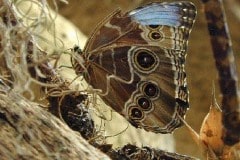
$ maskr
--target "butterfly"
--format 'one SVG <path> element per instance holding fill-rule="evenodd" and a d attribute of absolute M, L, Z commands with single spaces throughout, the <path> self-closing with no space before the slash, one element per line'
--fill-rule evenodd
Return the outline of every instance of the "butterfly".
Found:
<path fill-rule="evenodd" d="M 126 13 L 122 13 L 120 9 L 115 11 L 98 24 L 88 40 L 84 49 L 80 50 L 78 47 L 74 48 L 75 51 L 73 55 L 72 62 L 73 67 L 77 74 L 83 75 L 86 81 L 95 89 L 99 91 L 99 95 L 105 103 L 127 119 L 133 126 L 157 133 L 170 133 L 182 125 L 181 119 L 185 117 L 186 112 L 189 107 L 189 92 L 187 86 L 185 69 L 184 68 L 189 35 L 194 24 L 196 13 L 196 9 L 193 3 L 189 2 L 176 2 L 166 3 L 155 2 L 140 7 Z"/>

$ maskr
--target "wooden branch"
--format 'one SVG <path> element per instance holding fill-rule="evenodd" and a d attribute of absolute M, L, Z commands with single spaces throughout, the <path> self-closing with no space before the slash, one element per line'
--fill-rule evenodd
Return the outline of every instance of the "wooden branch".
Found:
<path fill-rule="evenodd" d="M 208 25 L 208 29 L 210 36 L 214 57 L 216 62 L 216 66 L 219 74 L 219 83 L 221 91 L 223 97 L 222 102 L 222 108 L 223 112 L 222 112 L 224 131 L 223 140 L 226 145 L 233 145 L 239 142 L 240 138 L 240 101 L 238 85 L 238 79 L 234 57 L 232 48 L 232 44 L 226 19 L 224 8 L 221 0 L 201 0 L 204 4 L 205 13 Z"/>
<path fill-rule="evenodd" d="M 31 103 L 27 100 L 20 96 L 10 91 L 7 95 L 0 93 L 0 125 L 1 123 L 0 132 L 1 133 L 0 140 L 0 155 L 1 159 L 50 159 L 73 159 L 94 160 L 103 159 L 109 160 L 109 158 L 98 150 L 93 147 L 86 141 L 76 132 L 73 131 L 53 115 L 40 107 L 36 103 Z"/>

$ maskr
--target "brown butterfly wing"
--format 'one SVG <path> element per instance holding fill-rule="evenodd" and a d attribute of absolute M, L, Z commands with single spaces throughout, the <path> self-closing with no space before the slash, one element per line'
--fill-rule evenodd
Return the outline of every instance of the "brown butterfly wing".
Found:
<path fill-rule="evenodd" d="M 190 2 L 175 2 L 171 3 L 153 3 L 136 9 L 126 14 L 122 14 L 120 10 L 117 10 L 104 19 L 95 29 L 89 39 L 84 50 L 84 53 L 89 54 L 90 51 L 92 55 L 105 47 L 109 47 L 115 45 L 120 45 L 128 43 L 128 45 L 145 44 L 157 45 L 158 46 L 169 49 L 182 50 L 186 50 L 188 37 L 194 23 L 196 14 L 196 9 L 194 5 Z M 142 15 L 146 14 L 150 14 L 150 16 L 154 15 L 156 11 L 156 18 L 149 18 Z M 145 19 L 150 21 L 148 25 L 140 25 Z M 165 15 L 169 15 L 169 19 L 164 16 L 162 18 L 158 18 L 161 14 Z M 160 39 L 155 39 L 153 38 L 160 35 Z M 159 8 L 159 10 L 154 11 L 155 7 Z M 147 10 L 147 13 L 144 12 L 144 10 Z M 156 31 L 160 34 L 156 34 L 155 30 Z M 170 21 L 177 21 L 174 23 Z M 143 17 L 142 19 L 137 16 Z M 171 25 L 175 25 L 174 27 Z M 163 21 L 165 22 L 158 22 Z"/>
<path fill-rule="evenodd" d="M 188 90 L 186 84 L 186 74 L 184 70 L 184 65 L 186 54 L 187 40 L 196 15 L 194 6 L 188 2 L 169 3 L 171 4 L 154 3 L 132 11 L 123 15 L 118 11 L 103 21 L 90 38 L 84 51 L 84 56 L 87 66 L 88 76 L 85 77 L 87 81 L 93 88 L 102 90 L 101 96 L 106 103 L 119 113 L 126 117 L 134 126 L 146 129 L 145 130 L 159 133 L 169 133 L 182 124 L 179 116 L 183 117 L 188 107 Z M 162 19 L 163 24 L 156 24 L 154 19 L 148 19 L 152 12 Z M 169 18 L 169 22 L 164 20 L 163 11 Z M 146 19 L 142 18 L 141 13 L 147 14 Z M 172 14 L 169 10 L 170 7 L 176 14 Z"/>
<path fill-rule="evenodd" d="M 101 91 L 107 95 L 101 96 L 103 100 L 116 111 L 126 117 L 130 122 L 136 126 L 144 128 L 150 131 L 165 133 L 170 132 L 181 124 L 177 114 L 183 117 L 188 107 L 188 91 L 186 85 L 186 75 L 183 67 L 184 57 L 180 58 L 179 57 L 169 56 L 172 50 L 166 50 L 155 46 L 155 47 L 124 46 L 124 47 L 117 47 L 112 50 L 113 51 L 107 50 L 95 57 L 102 57 L 102 60 L 95 60 L 93 55 L 91 58 L 95 63 L 89 66 L 88 71 L 90 76 L 87 80 L 94 88 L 103 90 Z M 139 67 L 135 56 L 141 52 L 146 53 L 148 52 L 154 56 L 155 67 L 146 71 Z M 159 94 L 153 96 L 149 95 L 149 91 L 145 89 L 149 85 L 153 85 Z M 149 106 L 142 107 L 139 100 L 144 97 L 148 100 Z"/>

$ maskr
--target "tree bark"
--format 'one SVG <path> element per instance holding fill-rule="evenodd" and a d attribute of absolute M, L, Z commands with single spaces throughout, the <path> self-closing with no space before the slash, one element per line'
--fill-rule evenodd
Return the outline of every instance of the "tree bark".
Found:
<path fill-rule="evenodd" d="M 0 132 L 1 133 L 0 140 L 0 155 L 1 159 L 47 159 L 76 159 L 87 160 L 102 159 L 106 160 L 110 159 L 100 151 L 92 146 L 85 140 L 81 137 L 79 133 L 72 130 L 53 115 L 39 106 L 38 104 L 30 102 L 30 101 L 16 94 L 11 91 L 7 93 L 0 93 L 0 121 L 1 125 Z"/>

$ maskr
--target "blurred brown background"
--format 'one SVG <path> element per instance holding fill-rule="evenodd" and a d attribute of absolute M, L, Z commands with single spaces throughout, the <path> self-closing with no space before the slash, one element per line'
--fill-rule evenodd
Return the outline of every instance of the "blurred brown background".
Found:
<path fill-rule="evenodd" d="M 187 114 L 186 120 L 198 133 L 204 116 L 207 114 L 211 101 L 212 80 L 218 86 L 217 77 L 217 73 L 215 67 L 215 63 L 212 54 L 205 18 L 203 11 L 203 7 L 200 1 L 196 0 L 191 1 L 197 6 L 198 13 L 195 25 L 190 36 L 186 67 L 188 82 L 190 93 L 190 109 Z M 122 8 L 123 11 L 131 10 L 143 4 L 154 1 L 148 0 L 73 0 L 69 0 L 69 4 L 59 3 L 58 5 L 59 13 L 72 22 L 85 34 L 88 36 L 95 27 L 96 24 L 118 7 Z M 225 6 L 226 11 L 233 43 L 233 47 L 235 54 L 235 58 L 238 65 L 238 73 L 240 70 L 240 36 L 239 27 L 240 21 L 234 12 L 232 4 L 233 0 L 229 0 Z M 173 132 L 176 139 L 176 151 L 182 154 L 186 154 L 199 157 L 200 151 L 190 136 L 186 129 L 183 127 Z M 217 96 L 217 100 L 220 105 L 221 99 L 218 91 Z"/>

